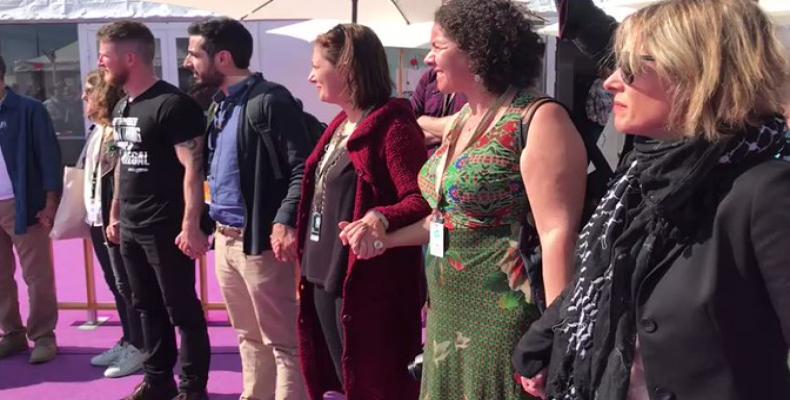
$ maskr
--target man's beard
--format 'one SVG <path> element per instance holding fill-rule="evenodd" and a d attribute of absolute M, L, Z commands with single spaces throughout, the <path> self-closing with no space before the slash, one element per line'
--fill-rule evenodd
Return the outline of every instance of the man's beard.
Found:
<path fill-rule="evenodd" d="M 220 86 L 223 82 L 225 80 L 225 76 L 214 67 L 212 64 L 207 71 L 202 74 L 198 73 L 196 79 L 196 83 L 203 86 Z"/>
<path fill-rule="evenodd" d="M 128 69 L 124 69 L 116 73 L 107 70 L 108 74 L 107 77 L 110 84 L 120 87 L 124 86 L 127 82 L 129 77 L 129 73 Z"/>

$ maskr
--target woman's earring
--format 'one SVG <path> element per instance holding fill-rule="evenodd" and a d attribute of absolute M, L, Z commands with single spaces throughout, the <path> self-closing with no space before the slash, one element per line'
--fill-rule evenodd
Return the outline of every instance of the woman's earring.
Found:
<path fill-rule="evenodd" d="M 474 76 L 474 80 L 477 84 L 478 83 L 482 82 L 482 78 L 479 74 L 475 74 Z"/>

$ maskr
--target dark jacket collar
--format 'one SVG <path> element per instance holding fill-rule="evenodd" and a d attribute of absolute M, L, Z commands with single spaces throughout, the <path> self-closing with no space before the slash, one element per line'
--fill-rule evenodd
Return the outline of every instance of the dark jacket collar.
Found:
<path fill-rule="evenodd" d="M 20 96 L 14 92 L 11 88 L 6 86 L 6 96 L 2 103 L 0 103 L 0 111 L 1 111 L 7 108 L 11 109 L 15 109 L 18 105 L 20 100 Z"/>
<path fill-rule="evenodd" d="M 227 99 L 237 100 L 242 97 L 258 82 L 264 79 L 261 73 L 254 73 L 243 80 L 229 87 L 227 97 L 222 90 L 218 90 L 216 94 L 212 98 L 214 102 L 219 103 Z"/>

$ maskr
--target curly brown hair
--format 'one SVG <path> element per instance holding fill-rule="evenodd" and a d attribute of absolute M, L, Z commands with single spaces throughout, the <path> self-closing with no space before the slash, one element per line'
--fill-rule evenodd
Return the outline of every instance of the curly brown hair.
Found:
<path fill-rule="evenodd" d="M 438 9 L 435 15 L 435 22 L 440 26 L 447 36 L 457 43 L 458 47 L 468 55 L 473 73 L 481 77 L 486 89 L 497 94 L 504 93 L 509 85 L 521 88 L 532 86 L 542 73 L 545 45 L 539 35 L 533 31 L 533 24 L 540 18 L 529 12 L 525 7 L 510 0 L 449 0 Z"/>
<path fill-rule="evenodd" d="M 88 113 L 87 117 L 92 121 L 99 124 L 108 125 L 112 124 L 112 113 L 115 106 L 125 95 L 121 87 L 110 84 L 104 77 L 104 72 L 100 70 L 94 70 L 87 75 L 86 80 L 86 86 L 90 85 L 92 87 L 90 91 L 86 91 L 87 96 L 93 105 L 92 111 Z"/>

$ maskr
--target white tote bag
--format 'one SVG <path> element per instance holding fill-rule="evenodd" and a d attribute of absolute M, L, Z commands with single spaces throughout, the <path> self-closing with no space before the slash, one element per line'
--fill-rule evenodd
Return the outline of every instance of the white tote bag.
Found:
<path fill-rule="evenodd" d="M 90 238 L 90 233 L 89 227 L 86 221 L 86 210 L 84 200 L 84 170 L 80 168 L 69 167 L 65 167 L 64 171 L 63 194 L 54 219 L 53 227 L 50 233 L 50 237 L 56 240 L 80 238 Z"/>

